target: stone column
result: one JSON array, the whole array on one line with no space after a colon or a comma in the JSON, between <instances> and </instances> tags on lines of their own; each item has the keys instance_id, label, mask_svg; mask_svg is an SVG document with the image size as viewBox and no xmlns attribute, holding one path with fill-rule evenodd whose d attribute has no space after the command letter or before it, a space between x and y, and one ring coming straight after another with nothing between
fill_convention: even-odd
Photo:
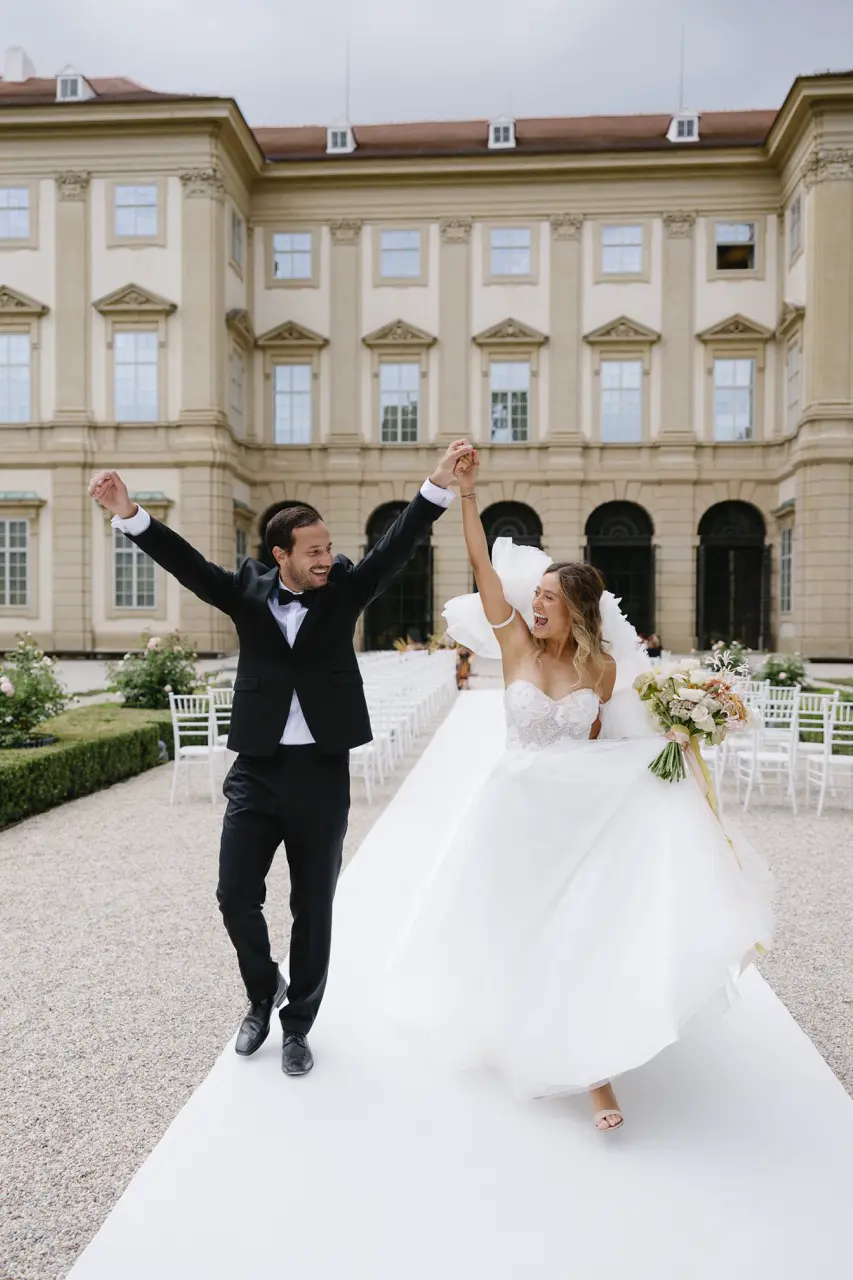
<instances>
[{"instance_id":1,"label":"stone column","mask_svg":"<svg viewBox=\"0 0 853 1280\"><path fill-rule=\"evenodd\" d=\"M655 504L656 590L656 630L666 648L674 652L688 653L695 644L696 614L696 548L698 544L694 510L693 484L672 482L659 485Z\"/></svg>"},{"instance_id":2,"label":"stone column","mask_svg":"<svg viewBox=\"0 0 853 1280\"><path fill-rule=\"evenodd\" d=\"M439 289L439 335L440 347L438 439L445 443L456 438L479 434L471 420L470 397L471 369L471 241L472 219L465 217L448 217L440 220Z\"/></svg>"},{"instance_id":3,"label":"stone column","mask_svg":"<svg viewBox=\"0 0 853 1280\"><path fill-rule=\"evenodd\" d=\"M550 317L549 349L550 421L548 425L548 442L555 444L580 444L582 439L580 417L581 409L580 390L582 335L582 238L583 216L575 213L562 213L551 216Z\"/></svg>"},{"instance_id":4,"label":"stone column","mask_svg":"<svg viewBox=\"0 0 853 1280\"><path fill-rule=\"evenodd\" d=\"M229 470L214 461L217 430L227 422L223 371L227 362L227 333L225 321L225 184L220 170L214 165L182 172L182 285L179 311L181 348L180 449L188 463L180 472L180 493L168 494L179 502L179 531L206 557L229 568L233 565L233 485ZM201 652L217 652L234 647L233 628L224 616L188 592L181 591L180 628Z\"/></svg>"},{"instance_id":5,"label":"stone column","mask_svg":"<svg viewBox=\"0 0 853 1280\"><path fill-rule=\"evenodd\" d=\"M850 322L853 315L853 147L816 146L804 164L802 176L808 196L807 239L807 296L804 326L804 415L794 448L797 475L794 598L805 653L812 657L849 657L853 630L853 329Z\"/></svg>"},{"instance_id":6,"label":"stone column","mask_svg":"<svg viewBox=\"0 0 853 1280\"><path fill-rule=\"evenodd\" d=\"M91 421L89 388L90 382L90 323L89 304L90 282L89 172L65 172L56 175L57 202L56 209L56 300L54 315L56 352L55 359L56 381L55 418L57 422L86 425Z\"/></svg>"},{"instance_id":7,"label":"stone column","mask_svg":"<svg viewBox=\"0 0 853 1280\"><path fill-rule=\"evenodd\" d=\"M693 366L695 339L694 300L694 213L679 211L664 214L662 326L662 408L659 439L662 443L690 445L694 443L696 434L693 418Z\"/></svg>"},{"instance_id":8,"label":"stone column","mask_svg":"<svg viewBox=\"0 0 853 1280\"><path fill-rule=\"evenodd\" d=\"M53 483L53 644L57 650L87 652L93 648L91 605L92 562L91 503L86 490L93 464L90 391L90 267L89 172L74 172L56 174L56 265L54 322L56 397L51 449L56 462Z\"/></svg>"},{"instance_id":9,"label":"stone column","mask_svg":"<svg viewBox=\"0 0 853 1280\"><path fill-rule=\"evenodd\" d=\"M225 301L225 185L220 171L214 166L188 170L181 174L183 190L182 217L182 286L180 308L181 360L181 423L209 428L226 420L222 371L226 358Z\"/></svg>"},{"instance_id":10,"label":"stone column","mask_svg":"<svg viewBox=\"0 0 853 1280\"><path fill-rule=\"evenodd\" d=\"M330 295L331 316L330 326L331 383L330 390L330 444L358 445L362 438L362 424L360 420L360 367L362 354L360 241L362 222L357 219L341 219L330 223L331 240Z\"/></svg>"}]
</instances>

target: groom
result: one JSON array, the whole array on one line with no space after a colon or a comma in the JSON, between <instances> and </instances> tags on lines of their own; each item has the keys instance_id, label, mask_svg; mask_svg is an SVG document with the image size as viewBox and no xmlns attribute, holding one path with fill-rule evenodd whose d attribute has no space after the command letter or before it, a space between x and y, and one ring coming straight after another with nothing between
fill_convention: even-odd
<instances>
[{"instance_id":1,"label":"groom","mask_svg":"<svg viewBox=\"0 0 853 1280\"><path fill-rule=\"evenodd\" d=\"M217 897L251 1003L237 1035L236 1052L247 1057L266 1040L274 1007L280 1008L283 1031L282 1068L287 1075L304 1075L314 1064L306 1036L317 1016L327 979L331 940L332 907L350 806L349 750L371 740L371 728L353 641L358 616L396 577L453 498L450 485L458 459L471 449L459 440L450 445L433 474L387 532L357 565L333 552L330 533L316 509L292 506L272 516L264 536L274 569L247 558L236 573L209 562L186 541L131 500L126 486L114 470L101 472L90 481L89 494L114 515L113 524L198 597L232 617L240 646L228 747L238 755L225 780L226 809L221 840ZM273 959L263 909L267 875L277 848L283 841L290 871L292 924L288 987Z\"/></svg>"}]
</instances>

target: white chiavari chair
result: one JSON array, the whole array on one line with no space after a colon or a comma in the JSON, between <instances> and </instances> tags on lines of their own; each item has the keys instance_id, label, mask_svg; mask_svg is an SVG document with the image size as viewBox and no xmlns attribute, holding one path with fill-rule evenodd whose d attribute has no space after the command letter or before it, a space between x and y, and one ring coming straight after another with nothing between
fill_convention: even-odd
<instances>
[{"instance_id":1,"label":"white chiavari chair","mask_svg":"<svg viewBox=\"0 0 853 1280\"><path fill-rule=\"evenodd\" d=\"M190 794L190 771L192 766L204 766L207 770L212 804L216 799L214 724L210 699L208 693L182 695L169 692L169 701L173 732L174 748L174 767L170 803L174 804L180 770L185 769L188 794Z\"/></svg>"},{"instance_id":2,"label":"white chiavari chair","mask_svg":"<svg viewBox=\"0 0 853 1280\"><path fill-rule=\"evenodd\" d=\"M812 786L817 789L817 816L822 816L827 790L835 797L842 784L846 782L848 790L848 805L853 810L853 702L837 700L826 705L822 749L819 754L808 756L806 762L806 804L810 805Z\"/></svg>"}]
</instances>

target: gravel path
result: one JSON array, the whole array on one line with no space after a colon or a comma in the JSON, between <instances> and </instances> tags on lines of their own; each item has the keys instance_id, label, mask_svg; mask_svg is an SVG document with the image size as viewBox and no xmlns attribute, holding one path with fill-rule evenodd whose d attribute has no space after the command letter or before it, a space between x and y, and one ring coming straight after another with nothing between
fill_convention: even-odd
<instances>
[{"instance_id":1,"label":"gravel path","mask_svg":"<svg viewBox=\"0 0 853 1280\"><path fill-rule=\"evenodd\" d=\"M222 807L201 796L169 807L170 768L162 768L0 832L0 1043L0 1189L0 1277L4 1280L60 1280L99 1226L132 1175L213 1064L243 1011L245 997L213 896ZM853 813L834 809L819 822L809 815L793 816L779 801L758 799L742 825L771 863L778 885L779 926L776 951L762 962L763 973L853 1095ZM278 955L283 953L288 930L286 860L279 854L270 877L268 915ZM349 859L415 759L411 759L371 807L355 801L345 855Z\"/></svg>"},{"instance_id":2,"label":"gravel path","mask_svg":"<svg viewBox=\"0 0 853 1280\"><path fill-rule=\"evenodd\" d=\"M171 767L163 767L0 832L0 1276L4 1280L60 1280L100 1225L128 1181L214 1063L245 1009L245 994L214 897L223 799L212 805L199 776L193 782L197 795L170 806ZM423 742L368 806L361 797L361 781L353 779L353 804L344 855L349 860L420 754ZM268 881L267 915L276 956L284 955L290 925L286 858L279 852Z\"/></svg>"}]
</instances>

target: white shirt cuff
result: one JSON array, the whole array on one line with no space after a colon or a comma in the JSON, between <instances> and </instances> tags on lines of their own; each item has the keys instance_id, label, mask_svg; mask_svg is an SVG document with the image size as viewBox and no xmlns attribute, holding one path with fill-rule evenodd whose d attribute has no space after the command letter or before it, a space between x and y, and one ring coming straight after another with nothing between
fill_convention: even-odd
<instances>
[{"instance_id":1,"label":"white shirt cuff","mask_svg":"<svg viewBox=\"0 0 853 1280\"><path fill-rule=\"evenodd\" d=\"M130 536L139 536L149 528L151 521L151 517L142 507L138 505L136 513L128 519L123 519L116 515L112 517L111 526Z\"/></svg>"},{"instance_id":2,"label":"white shirt cuff","mask_svg":"<svg viewBox=\"0 0 853 1280\"><path fill-rule=\"evenodd\" d=\"M428 479L422 485L420 492L425 499L443 508L449 507L455 496L452 490L438 486Z\"/></svg>"}]
</instances>

